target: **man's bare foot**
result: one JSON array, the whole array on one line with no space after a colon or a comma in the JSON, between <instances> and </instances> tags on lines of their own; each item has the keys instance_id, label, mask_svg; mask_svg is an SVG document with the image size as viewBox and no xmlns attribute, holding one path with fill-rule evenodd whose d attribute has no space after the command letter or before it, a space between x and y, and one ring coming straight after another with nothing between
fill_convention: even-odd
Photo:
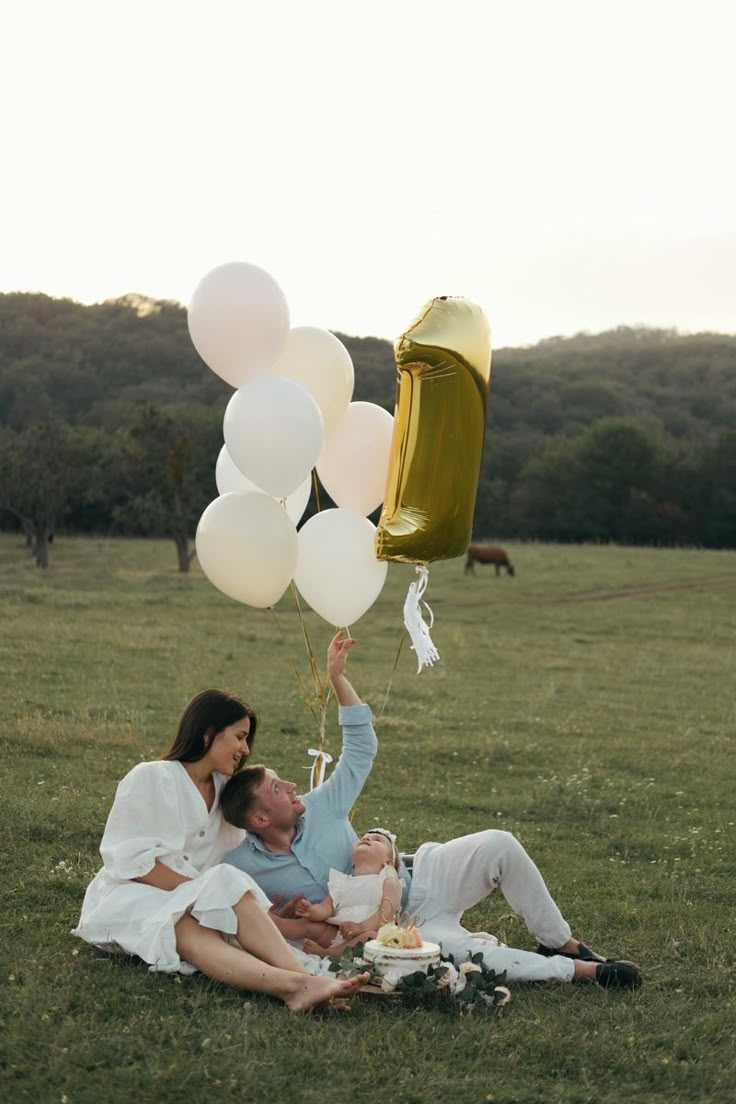
<instances>
[{"instance_id":1,"label":"man's bare foot","mask_svg":"<svg viewBox=\"0 0 736 1104\"><path fill-rule=\"evenodd\" d=\"M345 1009L349 1006L344 1004L344 999L354 995L370 978L370 974L365 973L346 979L337 979L324 976L304 975L295 993L285 1001L291 1012L302 1012L321 1004L329 1003L340 1009Z\"/></svg>"}]
</instances>

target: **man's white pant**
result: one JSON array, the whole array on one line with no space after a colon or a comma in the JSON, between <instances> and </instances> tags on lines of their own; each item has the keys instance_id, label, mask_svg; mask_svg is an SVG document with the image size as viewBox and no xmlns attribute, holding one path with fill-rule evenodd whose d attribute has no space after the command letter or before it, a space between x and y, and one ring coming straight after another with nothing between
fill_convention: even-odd
<instances>
[{"instance_id":1,"label":"man's white pant","mask_svg":"<svg viewBox=\"0 0 736 1104\"><path fill-rule=\"evenodd\" d=\"M490 937L475 937L461 925L462 914L499 887L511 907L525 922L530 932L546 947L561 947L571 937L571 931L552 898L538 869L517 839L507 831L486 830L443 843L425 843L416 852L407 907L410 913L419 917L423 937L438 944L458 962L482 950L487 966L498 973L505 971L509 981L573 980L574 961L559 955L547 958L532 952L509 948Z\"/></svg>"}]
</instances>

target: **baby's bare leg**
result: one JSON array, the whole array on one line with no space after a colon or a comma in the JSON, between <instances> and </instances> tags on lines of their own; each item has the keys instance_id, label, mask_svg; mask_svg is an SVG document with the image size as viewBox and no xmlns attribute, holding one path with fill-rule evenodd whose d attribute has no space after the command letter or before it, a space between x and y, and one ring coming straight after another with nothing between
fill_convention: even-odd
<instances>
[{"instance_id":1,"label":"baby's bare leg","mask_svg":"<svg viewBox=\"0 0 736 1104\"><path fill-rule=\"evenodd\" d=\"M305 932L305 950L307 940L317 944L322 948L328 948L337 934L338 930L336 926L325 922L313 921L307 921L307 929Z\"/></svg>"},{"instance_id":2,"label":"baby's bare leg","mask_svg":"<svg viewBox=\"0 0 736 1104\"><path fill-rule=\"evenodd\" d=\"M327 947L311 940L305 939L303 947L305 952L322 956L338 956L342 954L349 948L353 947L377 936L377 931L367 931L337 944L331 944Z\"/></svg>"},{"instance_id":3,"label":"baby's bare leg","mask_svg":"<svg viewBox=\"0 0 736 1104\"><path fill-rule=\"evenodd\" d=\"M317 942L310 939L305 939L303 943L303 949L305 953L322 957L335 955L340 953L337 949L330 946L324 946Z\"/></svg>"},{"instance_id":4,"label":"baby's bare leg","mask_svg":"<svg viewBox=\"0 0 736 1104\"><path fill-rule=\"evenodd\" d=\"M271 919L284 938L295 942L303 939L314 925L310 920L299 918L286 918L274 913L270 913Z\"/></svg>"},{"instance_id":5,"label":"baby's bare leg","mask_svg":"<svg viewBox=\"0 0 736 1104\"><path fill-rule=\"evenodd\" d=\"M322 948L328 947L337 933L337 927L324 922L314 921L304 918L287 918L281 917L276 914L270 914L274 923L285 939L295 941L306 939ZM313 951L307 953L319 953Z\"/></svg>"}]
</instances>

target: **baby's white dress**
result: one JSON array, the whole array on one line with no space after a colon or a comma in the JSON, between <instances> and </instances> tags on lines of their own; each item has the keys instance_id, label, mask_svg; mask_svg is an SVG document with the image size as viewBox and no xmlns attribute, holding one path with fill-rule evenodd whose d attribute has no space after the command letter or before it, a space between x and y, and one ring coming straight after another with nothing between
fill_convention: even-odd
<instances>
[{"instance_id":1,"label":"baby's white dress","mask_svg":"<svg viewBox=\"0 0 736 1104\"><path fill-rule=\"evenodd\" d=\"M223 856L243 840L245 832L226 823L219 809L219 795L227 776L214 774L216 796L211 811L183 765L176 760L139 763L120 781L100 846L104 865L87 888L78 927L71 933L103 949L137 955L154 971L194 973L196 969L177 954L174 925L187 912L201 924L232 937L237 933L237 920L232 907L249 889L266 912L271 903L250 876L232 866L221 863ZM156 858L176 872L191 879L170 892L132 880L152 871Z\"/></svg>"},{"instance_id":2,"label":"baby's white dress","mask_svg":"<svg viewBox=\"0 0 736 1104\"><path fill-rule=\"evenodd\" d=\"M379 909L384 894L383 889L386 879L394 879L398 881L398 876L393 866L384 866L380 873L360 876L348 875L331 867L328 882L328 891L333 901L334 912L327 922L338 925L348 922L359 923L369 918Z\"/></svg>"}]
</instances>

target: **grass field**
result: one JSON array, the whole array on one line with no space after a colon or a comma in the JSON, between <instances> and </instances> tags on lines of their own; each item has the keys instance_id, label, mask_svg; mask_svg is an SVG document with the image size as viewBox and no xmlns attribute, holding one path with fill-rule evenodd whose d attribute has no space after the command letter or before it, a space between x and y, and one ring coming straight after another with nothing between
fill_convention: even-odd
<instances>
[{"instance_id":1,"label":"grass field","mask_svg":"<svg viewBox=\"0 0 736 1104\"><path fill-rule=\"evenodd\" d=\"M518 578L464 577L461 560L433 565L428 595L442 663L417 677L411 653L404 647L378 728L380 755L357 809L356 826L394 825L403 848L492 825L515 831L536 860L577 935L603 951L637 958L646 976L636 994L606 993L592 986L517 986L511 1006L495 1018L457 1018L427 1011L405 1012L378 998L356 999L352 1015L293 1018L275 1002L238 993L202 979L151 975L139 964L105 956L71 938L86 884L99 865L98 842L118 779L136 762L162 752L185 702L197 689L218 684L242 693L262 716L256 757L305 785L315 727L293 671L307 672L298 619L285 599L274 616L227 601L197 571L179 577L172 543L58 538L47 574L36 572L18 537L0 536L0 624L3 898L0 913L0 1098L9 1102L297 1102L400 1101L404 1104L498 1104L732 1101L736 1090L735 758L736 554L727 552L529 545L510 548ZM401 606L412 569L393 565L382 598L357 626L350 676L379 714L401 638ZM525 948L534 942L498 894L472 912L471 923ZM308 611L304 616L320 662L331 630ZM330 713L330 751L338 749L335 714Z\"/></svg>"}]
</instances>

